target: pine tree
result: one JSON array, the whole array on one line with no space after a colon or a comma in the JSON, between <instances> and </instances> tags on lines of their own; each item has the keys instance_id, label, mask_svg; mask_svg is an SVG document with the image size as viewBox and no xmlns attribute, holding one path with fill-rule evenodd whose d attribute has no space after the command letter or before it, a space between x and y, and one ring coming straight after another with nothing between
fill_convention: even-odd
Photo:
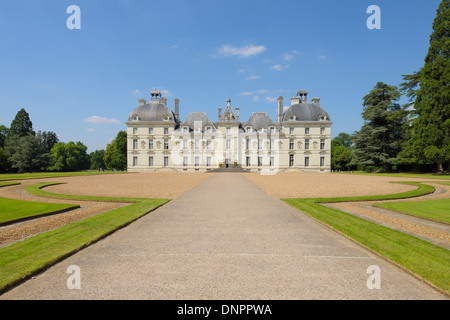
<instances>
[{"instance_id":1,"label":"pine tree","mask_svg":"<svg viewBox=\"0 0 450 320\"><path fill-rule=\"evenodd\" d=\"M13 121L12 122L8 132L8 139L12 136L17 136L21 137L31 135L35 135L35 132L33 130L33 125L28 113L27 113L25 109L22 108L16 115Z\"/></svg>"},{"instance_id":2,"label":"pine tree","mask_svg":"<svg viewBox=\"0 0 450 320\"><path fill-rule=\"evenodd\" d=\"M356 132L353 137L354 147L352 165L373 166L383 167L383 171L389 171L401 149L402 142L404 139L404 124L406 120L406 111L397 102L399 99L400 93L396 86L390 86L379 81L371 92L363 98L363 103L364 109L362 115L364 120L364 124L360 131Z\"/></svg>"},{"instance_id":3,"label":"pine tree","mask_svg":"<svg viewBox=\"0 0 450 320\"><path fill-rule=\"evenodd\" d=\"M412 136L409 142L411 152L418 162L437 163L437 171L443 171L443 163L450 160L450 55L450 0L443 0L437 11L437 15L433 24L433 31L430 37L430 45L420 79L420 88L417 92L417 97L413 107L417 116L413 123Z\"/></svg>"}]
</instances>

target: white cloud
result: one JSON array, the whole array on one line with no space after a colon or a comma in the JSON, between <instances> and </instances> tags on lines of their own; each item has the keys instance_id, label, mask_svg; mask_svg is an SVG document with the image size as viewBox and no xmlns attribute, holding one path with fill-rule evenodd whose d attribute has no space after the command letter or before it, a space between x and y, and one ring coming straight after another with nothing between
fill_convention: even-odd
<instances>
[{"instance_id":1,"label":"white cloud","mask_svg":"<svg viewBox=\"0 0 450 320\"><path fill-rule=\"evenodd\" d=\"M163 97L169 97L173 94L168 90L164 89L160 91Z\"/></svg>"},{"instance_id":2,"label":"white cloud","mask_svg":"<svg viewBox=\"0 0 450 320\"><path fill-rule=\"evenodd\" d=\"M218 54L222 56L236 56L236 55L242 58L243 58L259 54L265 51L266 49L263 45L257 46L251 45L240 47L241 48L231 46L229 45L224 45L218 49Z\"/></svg>"},{"instance_id":3,"label":"white cloud","mask_svg":"<svg viewBox=\"0 0 450 320\"><path fill-rule=\"evenodd\" d=\"M326 60L327 59L326 56L322 55L319 55L318 58L322 60Z\"/></svg>"},{"instance_id":4,"label":"white cloud","mask_svg":"<svg viewBox=\"0 0 450 320\"><path fill-rule=\"evenodd\" d=\"M246 78L246 80L261 79L261 76L252 75L254 76L250 76Z\"/></svg>"},{"instance_id":5,"label":"white cloud","mask_svg":"<svg viewBox=\"0 0 450 320\"><path fill-rule=\"evenodd\" d=\"M244 73L246 70L242 68L240 70L239 68L237 72L240 73Z\"/></svg>"},{"instance_id":6,"label":"white cloud","mask_svg":"<svg viewBox=\"0 0 450 320\"><path fill-rule=\"evenodd\" d=\"M94 129L90 128L85 131L89 132L93 132L96 130Z\"/></svg>"},{"instance_id":7,"label":"white cloud","mask_svg":"<svg viewBox=\"0 0 450 320\"><path fill-rule=\"evenodd\" d=\"M266 103L271 103L277 101L277 97L266 97L265 99Z\"/></svg>"},{"instance_id":8,"label":"white cloud","mask_svg":"<svg viewBox=\"0 0 450 320\"><path fill-rule=\"evenodd\" d=\"M85 122L97 124L121 124L121 121L120 121L116 119L112 119L103 117L95 116L96 115L84 119Z\"/></svg>"},{"instance_id":9,"label":"white cloud","mask_svg":"<svg viewBox=\"0 0 450 320\"><path fill-rule=\"evenodd\" d=\"M283 66L279 64L276 64L270 67L271 70L279 71L283 71L281 70L288 68L289 65L285 65Z\"/></svg>"},{"instance_id":10,"label":"white cloud","mask_svg":"<svg viewBox=\"0 0 450 320\"><path fill-rule=\"evenodd\" d=\"M252 92L243 92L241 93L240 94L240 95L245 96L251 95L254 93Z\"/></svg>"},{"instance_id":11,"label":"white cloud","mask_svg":"<svg viewBox=\"0 0 450 320\"><path fill-rule=\"evenodd\" d=\"M133 91L132 94L135 95L141 95L141 94L140 90L137 89Z\"/></svg>"},{"instance_id":12,"label":"white cloud","mask_svg":"<svg viewBox=\"0 0 450 320\"><path fill-rule=\"evenodd\" d=\"M259 96L255 96L251 99L256 102L259 101Z\"/></svg>"},{"instance_id":13,"label":"white cloud","mask_svg":"<svg viewBox=\"0 0 450 320\"><path fill-rule=\"evenodd\" d=\"M284 60L287 61L292 61L295 57L297 55L301 53L296 50L293 50L289 52L284 54L283 57Z\"/></svg>"},{"instance_id":14,"label":"white cloud","mask_svg":"<svg viewBox=\"0 0 450 320\"><path fill-rule=\"evenodd\" d=\"M267 92L267 90L265 89L259 89L261 90L257 90L256 92L262 94Z\"/></svg>"}]
</instances>

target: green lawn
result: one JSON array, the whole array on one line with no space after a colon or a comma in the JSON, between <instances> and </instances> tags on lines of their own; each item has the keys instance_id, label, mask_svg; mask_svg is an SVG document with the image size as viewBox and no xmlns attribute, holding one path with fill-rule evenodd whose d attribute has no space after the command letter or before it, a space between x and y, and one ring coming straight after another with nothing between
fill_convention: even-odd
<instances>
[{"instance_id":1,"label":"green lawn","mask_svg":"<svg viewBox=\"0 0 450 320\"><path fill-rule=\"evenodd\" d=\"M424 218L429 219L440 222L449 223L450 225L450 198L445 199L424 201L408 202L387 203L375 204L375 206L389 209L412 215L418 216Z\"/></svg>"},{"instance_id":2,"label":"green lawn","mask_svg":"<svg viewBox=\"0 0 450 320\"><path fill-rule=\"evenodd\" d=\"M0 224L5 224L6 222L10 222L18 220L23 220L26 218L41 216L59 212L64 211L70 209L78 208L80 205L64 204L44 203L11 199L4 198L0 198Z\"/></svg>"},{"instance_id":3,"label":"green lawn","mask_svg":"<svg viewBox=\"0 0 450 320\"><path fill-rule=\"evenodd\" d=\"M0 182L0 188L3 187L15 185L20 185L20 183L14 182Z\"/></svg>"},{"instance_id":4,"label":"green lawn","mask_svg":"<svg viewBox=\"0 0 450 320\"><path fill-rule=\"evenodd\" d=\"M338 210L321 205L320 202L330 202L382 200L384 196L375 196L373 197L330 198L316 199L282 199L289 204L339 232L355 240L367 248L377 253L414 274L450 295L450 251L444 248L404 233L377 224ZM417 184L420 188L409 192L391 195L385 195L384 199L405 198L419 195L417 191L421 189L423 194L429 192L429 186L421 188L425 185Z\"/></svg>"},{"instance_id":5,"label":"green lawn","mask_svg":"<svg viewBox=\"0 0 450 320\"><path fill-rule=\"evenodd\" d=\"M0 175L0 181L21 180L36 179L49 178L58 177L81 176L89 175L110 174L123 174L128 172L114 171L81 171L77 172L49 172L27 173L1 174Z\"/></svg>"},{"instance_id":6,"label":"green lawn","mask_svg":"<svg viewBox=\"0 0 450 320\"><path fill-rule=\"evenodd\" d=\"M357 174L361 175L380 176L385 176L398 177L407 178L434 179L439 179L450 180L450 174L426 174L404 173L368 173L361 171L355 171L351 172L345 171L341 171L343 172L334 172L331 174Z\"/></svg>"},{"instance_id":7,"label":"green lawn","mask_svg":"<svg viewBox=\"0 0 450 320\"><path fill-rule=\"evenodd\" d=\"M132 204L69 224L55 230L49 231L16 243L6 247L0 248L0 293L23 280L27 279L34 274L54 264L64 258L74 253L119 229L168 202L168 199L136 199L128 198ZM118 201L123 202L124 198L107 198L111 201ZM104 198L96 197L99 202ZM75 199L75 196L71 196L70 199ZM51 196L48 192L46 196ZM44 187L41 183L40 188Z\"/></svg>"}]
</instances>

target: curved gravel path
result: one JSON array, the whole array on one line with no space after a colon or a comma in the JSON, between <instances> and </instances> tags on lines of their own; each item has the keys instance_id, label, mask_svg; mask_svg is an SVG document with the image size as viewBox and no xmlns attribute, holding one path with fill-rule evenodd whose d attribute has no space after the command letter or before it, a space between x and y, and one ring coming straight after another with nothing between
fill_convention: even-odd
<instances>
[{"instance_id":1,"label":"curved gravel path","mask_svg":"<svg viewBox=\"0 0 450 320\"><path fill-rule=\"evenodd\" d=\"M426 219L397 212L384 208L373 207L375 203L398 202L410 202L443 199L450 197L450 186L429 182L425 184L433 185L436 189L434 193L414 198L378 201L354 202L349 202L326 204L327 206L349 213L356 215L362 218L370 220L391 228L410 234L444 247L450 250L450 225L443 223L436 222Z\"/></svg>"}]
</instances>

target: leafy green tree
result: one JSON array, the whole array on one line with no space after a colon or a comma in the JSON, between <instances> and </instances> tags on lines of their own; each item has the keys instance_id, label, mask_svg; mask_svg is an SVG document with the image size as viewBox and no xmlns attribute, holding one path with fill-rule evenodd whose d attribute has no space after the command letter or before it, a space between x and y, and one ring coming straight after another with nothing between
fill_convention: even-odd
<instances>
[{"instance_id":1,"label":"leafy green tree","mask_svg":"<svg viewBox=\"0 0 450 320\"><path fill-rule=\"evenodd\" d=\"M90 153L90 168L91 170L95 170L102 169L102 170L106 169L106 165L104 161L105 151L106 150L95 150L95 151Z\"/></svg>"},{"instance_id":2,"label":"leafy green tree","mask_svg":"<svg viewBox=\"0 0 450 320\"><path fill-rule=\"evenodd\" d=\"M37 136L39 136L44 149L46 152L50 152L54 145L58 142L59 142L59 139L56 133L49 131L48 132L46 131L40 132L42 131L38 131Z\"/></svg>"},{"instance_id":3,"label":"leafy green tree","mask_svg":"<svg viewBox=\"0 0 450 320\"><path fill-rule=\"evenodd\" d=\"M21 137L31 135L35 135L35 132L33 130L33 126L28 113L27 113L25 109L22 108L16 115L13 121L12 122L8 132L8 138L12 137L13 136L17 136Z\"/></svg>"},{"instance_id":4,"label":"leafy green tree","mask_svg":"<svg viewBox=\"0 0 450 320\"><path fill-rule=\"evenodd\" d=\"M3 125L0 125L0 147L2 147L2 149L5 145L6 139L8 135L9 130L10 129Z\"/></svg>"},{"instance_id":5,"label":"leafy green tree","mask_svg":"<svg viewBox=\"0 0 450 320\"><path fill-rule=\"evenodd\" d=\"M430 45L419 80L420 86L416 93L416 99L414 105L414 111L417 116L413 122L412 131L412 135L409 144L410 151L418 162L427 163L435 163L437 166L437 171L443 171L443 163L450 161L450 91L449 87L450 79L450 0L443 0L437 10L437 14L433 24L433 31L430 37Z\"/></svg>"},{"instance_id":6,"label":"leafy green tree","mask_svg":"<svg viewBox=\"0 0 450 320\"><path fill-rule=\"evenodd\" d=\"M51 152L53 159L53 164L50 168L50 170L55 171L76 171L81 170L88 169L90 165L89 157L87 154L87 147L79 141L75 143L71 141L67 143L61 142L56 143L51 150Z\"/></svg>"},{"instance_id":7,"label":"leafy green tree","mask_svg":"<svg viewBox=\"0 0 450 320\"><path fill-rule=\"evenodd\" d=\"M379 81L370 93L363 98L363 103L364 109L362 115L364 123L360 131L356 132L353 139L354 145L352 164L367 166L382 166L384 171L389 171L395 162L397 156L401 149L405 136L405 131L406 111L397 102L400 96L400 93L396 86L390 86Z\"/></svg>"},{"instance_id":8,"label":"leafy green tree","mask_svg":"<svg viewBox=\"0 0 450 320\"><path fill-rule=\"evenodd\" d=\"M340 171L341 170L348 170L352 157L352 139L351 135L342 132L331 141L331 169Z\"/></svg>"},{"instance_id":9,"label":"leafy green tree","mask_svg":"<svg viewBox=\"0 0 450 320\"><path fill-rule=\"evenodd\" d=\"M4 149L0 146L0 172L7 172L10 167L10 165L8 159L9 156Z\"/></svg>"},{"instance_id":10,"label":"leafy green tree","mask_svg":"<svg viewBox=\"0 0 450 320\"><path fill-rule=\"evenodd\" d=\"M346 133L342 132L331 141L331 146L343 146L347 148L351 148L352 144L352 139L351 135Z\"/></svg>"},{"instance_id":11,"label":"leafy green tree","mask_svg":"<svg viewBox=\"0 0 450 320\"><path fill-rule=\"evenodd\" d=\"M124 131L119 131L115 139L109 144L108 144L105 152L104 161L108 169L113 170L126 170L127 166L127 133Z\"/></svg>"},{"instance_id":12,"label":"leafy green tree","mask_svg":"<svg viewBox=\"0 0 450 320\"><path fill-rule=\"evenodd\" d=\"M11 163L11 167L16 169L20 172L32 172L45 170L51 160L50 154L45 151L39 137L32 135L23 136L21 137L17 135L9 138L8 143L5 150L10 154L9 161Z\"/></svg>"}]
</instances>

